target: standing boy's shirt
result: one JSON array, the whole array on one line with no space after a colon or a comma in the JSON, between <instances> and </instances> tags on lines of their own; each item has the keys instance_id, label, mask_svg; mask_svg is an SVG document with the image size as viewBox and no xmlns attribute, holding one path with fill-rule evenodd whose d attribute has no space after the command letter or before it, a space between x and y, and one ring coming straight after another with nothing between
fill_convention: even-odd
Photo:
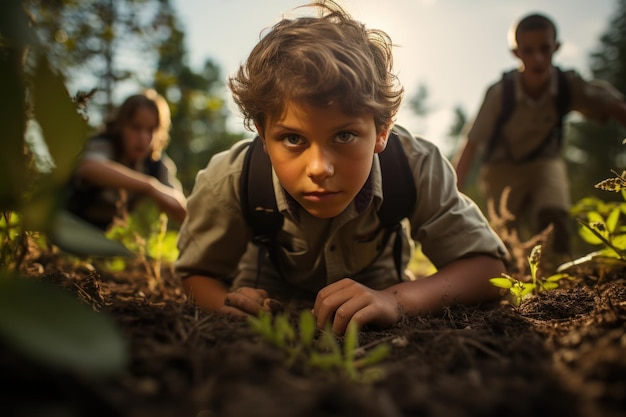
<instances>
[{"instance_id":1,"label":"standing boy's shirt","mask_svg":"<svg viewBox=\"0 0 626 417\"><path fill-rule=\"evenodd\" d=\"M492 152L485 162L489 164L512 162L511 156L517 160L521 160L536 149L540 148L558 121L558 117L555 102L558 93L557 70L554 67L550 85L546 92L535 101L522 91L520 71L514 73L514 107L510 117L503 126L500 138L497 138ZM606 121L609 117L609 104L619 97L619 93L609 86L592 81L585 81L574 71L565 71L570 92L569 110L578 111L589 119L600 122ZM468 141L478 144L479 152L483 152L494 131L502 109L503 84L502 79L489 87L479 111L467 135ZM551 158L558 157L561 150L558 139L552 138L549 144L543 148L537 158Z\"/></svg>"},{"instance_id":2,"label":"standing boy's shirt","mask_svg":"<svg viewBox=\"0 0 626 417\"><path fill-rule=\"evenodd\" d=\"M179 235L180 256L176 263L176 271L181 278L193 275L202 275L223 280L228 287L255 286L267 289L270 295L288 289L313 294L329 284L348 277L375 289L382 289L398 282L392 251L393 236L386 245L381 245L386 230L381 230L377 214L384 194L378 157L374 156L371 174L366 184L351 204L338 217L327 219L315 218L302 209L281 187L275 175L273 179L278 209L285 217L284 225L278 236L281 275L267 259L257 283L257 247L250 242L252 234L241 210L239 185L243 162L251 140L245 140L235 144L232 148L213 157L206 168L198 173L194 189L188 200L189 212L201 215L186 217ZM407 265L411 255L409 235L421 244L423 251L436 267L441 267L459 258L475 254L485 254L500 258L506 256L504 247L474 203L457 191L454 171L435 145L422 139L414 138L395 128L406 153L417 191L417 198L414 213L404 225L403 266Z\"/></svg>"}]
</instances>

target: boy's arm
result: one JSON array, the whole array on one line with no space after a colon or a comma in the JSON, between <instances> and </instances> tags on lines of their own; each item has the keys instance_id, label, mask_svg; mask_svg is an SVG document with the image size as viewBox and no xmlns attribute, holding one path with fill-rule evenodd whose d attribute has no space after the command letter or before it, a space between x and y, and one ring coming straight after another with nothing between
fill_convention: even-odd
<instances>
[{"instance_id":1,"label":"boy's arm","mask_svg":"<svg viewBox=\"0 0 626 417\"><path fill-rule=\"evenodd\" d=\"M374 290L348 278L334 283L321 290L316 299L313 311L319 328L323 328L328 321L332 321L333 333L344 334L349 322L353 320L360 326L370 323L380 326L391 326L400 320L404 314L411 316L440 312L444 307L459 304L469 305L498 299L500 295L499 289L489 283L489 279L500 275L506 270L502 260L486 255L477 255L460 259L450 263L431 276L413 281L400 283L383 290Z\"/></svg>"},{"instance_id":2,"label":"boy's arm","mask_svg":"<svg viewBox=\"0 0 626 417\"><path fill-rule=\"evenodd\" d=\"M500 297L500 290L489 282L490 278L501 276L506 270L502 260L486 255L478 255L456 260L443 267L436 273L428 277L414 281L398 284L385 290L394 292L398 301L403 307L407 315L416 315L437 312L448 306L459 304L468 305L495 300Z\"/></svg>"},{"instance_id":3,"label":"boy's arm","mask_svg":"<svg viewBox=\"0 0 626 417\"><path fill-rule=\"evenodd\" d=\"M216 312L218 311L235 315L244 315L251 314L256 315L261 310L271 311L272 304L268 304L268 294L265 290L261 289L246 287L239 288L233 291L229 291L225 284L219 280L200 275L192 275L182 280L183 287L186 293L193 303L207 312Z\"/></svg>"},{"instance_id":4,"label":"boy's arm","mask_svg":"<svg viewBox=\"0 0 626 417\"><path fill-rule=\"evenodd\" d=\"M614 100L609 107L609 113L612 118L621 124L626 127L626 102L619 100Z\"/></svg>"},{"instance_id":5,"label":"boy's arm","mask_svg":"<svg viewBox=\"0 0 626 417\"><path fill-rule=\"evenodd\" d=\"M476 150L477 146L473 141L467 141L467 139L462 147L461 151L456 154L453 159L452 163L455 168L457 177L457 186L460 190L465 185L468 174L471 168L476 154Z\"/></svg>"}]
</instances>

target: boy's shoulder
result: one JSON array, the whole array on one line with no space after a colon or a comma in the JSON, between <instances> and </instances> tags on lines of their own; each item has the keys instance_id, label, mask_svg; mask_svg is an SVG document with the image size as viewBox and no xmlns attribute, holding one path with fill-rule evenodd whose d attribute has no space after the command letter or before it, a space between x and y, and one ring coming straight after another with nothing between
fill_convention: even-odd
<instances>
[{"instance_id":1,"label":"boy's shoulder","mask_svg":"<svg viewBox=\"0 0 626 417\"><path fill-rule=\"evenodd\" d=\"M396 134L402 145L404 152L412 163L414 158L421 158L440 151L438 146L426 139L413 134L401 125L395 124L392 129L391 132Z\"/></svg>"}]
</instances>

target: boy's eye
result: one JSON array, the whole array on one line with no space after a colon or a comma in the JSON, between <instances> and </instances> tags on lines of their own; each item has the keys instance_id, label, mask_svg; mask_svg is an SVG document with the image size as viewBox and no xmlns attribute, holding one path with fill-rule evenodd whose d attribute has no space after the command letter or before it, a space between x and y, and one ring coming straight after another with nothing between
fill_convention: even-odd
<instances>
[{"instance_id":1,"label":"boy's eye","mask_svg":"<svg viewBox=\"0 0 626 417\"><path fill-rule=\"evenodd\" d=\"M337 141L340 143L348 143L352 141L356 136L355 134L345 131L347 132L341 132L337 134Z\"/></svg>"},{"instance_id":2,"label":"boy's eye","mask_svg":"<svg viewBox=\"0 0 626 417\"><path fill-rule=\"evenodd\" d=\"M301 136L294 134L288 134L290 135L285 135L282 140L288 145L292 146L297 145L303 144L303 140Z\"/></svg>"}]
</instances>

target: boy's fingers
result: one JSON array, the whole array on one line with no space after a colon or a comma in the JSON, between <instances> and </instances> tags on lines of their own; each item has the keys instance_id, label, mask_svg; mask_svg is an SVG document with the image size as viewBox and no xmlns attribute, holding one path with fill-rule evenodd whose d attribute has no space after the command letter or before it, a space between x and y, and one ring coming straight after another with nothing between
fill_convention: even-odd
<instances>
[{"instance_id":1,"label":"boy's fingers","mask_svg":"<svg viewBox=\"0 0 626 417\"><path fill-rule=\"evenodd\" d=\"M224 300L224 304L225 306L234 308L249 314L257 314L262 309L273 311L271 308L276 306L276 304L281 305L276 301L274 299L270 306L266 300L269 300L267 292L264 290L246 287L241 287L227 294Z\"/></svg>"}]
</instances>

